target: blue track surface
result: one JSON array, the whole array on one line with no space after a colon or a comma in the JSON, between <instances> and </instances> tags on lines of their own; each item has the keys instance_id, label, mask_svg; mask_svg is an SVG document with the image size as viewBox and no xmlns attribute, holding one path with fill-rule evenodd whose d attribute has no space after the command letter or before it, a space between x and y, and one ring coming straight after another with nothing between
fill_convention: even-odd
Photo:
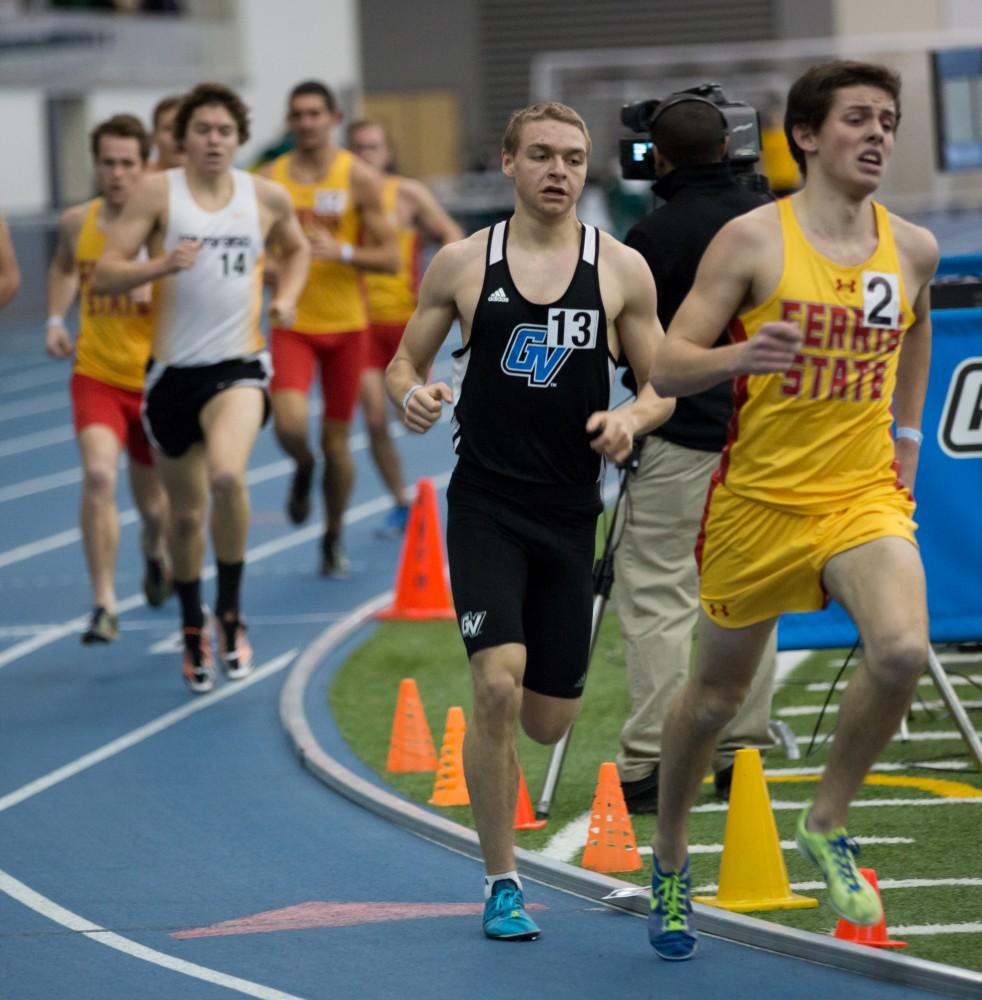
<instances>
[{"instance_id":1,"label":"blue track surface","mask_svg":"<svg viewBox=\"0 0 982 1000\"><path fill-rule=\"evenodd\" d=\"M77 457L69 423L67 367L43 360L26 334L0 343L0 968L0 996L11 1000L219 998L238 994L276 998L509 997L785 997L802 993L880 998L920 995L916 992L706 938L699 960L678 967L655 960L641 920L549 888L529 885L531 901L543 904L544 937L533 945L486 942L475 915L286 929L216 936L174 938L174 933L309 903L477 903L481 868L474 862L390 825L330 792L297 764L277 718L277 695L290 659L340 616L392 585L398 544L373 538L387 504L358 437L359 476L346 540L354 569L346 582L316 577L318 525L293 530L281 512L289 472L269 432L264 433L253 457L253 515L244 602L259 665L269 665L266 675L194 700L179 679L176 603L154 612L142 605L136 526L124 520L117 582L123 608L121 640L108 647L81 647L77 637L90 600L77 526ZM444 425L428 437L402 441L410 478L445 476L450 466L449 436ZM318 697L317 737L349 766L365 772L340 740ZM120 509L131 507L125 485L120 485Z\"/></svg>"}]
</instances>

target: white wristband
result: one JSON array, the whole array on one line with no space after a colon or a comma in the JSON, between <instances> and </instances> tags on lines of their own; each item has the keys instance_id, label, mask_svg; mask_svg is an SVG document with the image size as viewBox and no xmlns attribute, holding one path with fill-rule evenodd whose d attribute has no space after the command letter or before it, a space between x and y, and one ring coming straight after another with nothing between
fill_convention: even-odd
<instances>
[{"instance_id":1,"label":"white wristband","mask_svg":"<svg viewBox=\"0 0 982 1000\"><path fill-rule=\"evenodd\" d=\"M353 260L354 252L353 244L347 243L341 243L339 251L341 261L345 263L349 263Z\"/></svg>"},{"instance_id":2,"label":"white wristband","mask_svg":"<svg viewBox=\"0 0 982 1000\"><path fill-rule=\"evenodd\" d=\"M402 401L402 410L405 415L409 402L412 396L415 392L424 387L420 382L410 387L405 394Z\"/></svg>"},{"instance_id":3,"label":"white wristband","mask_svg":"<svg viewBox=\"0 0 982 1000\"><path fill-rule=\"evenodd\" d=\"M48 316L46 323L46 327L60 326L64 326L64 316L53 314Z\"/></svg>"},{"instance_id":4,"label":"white wristband","mask_svg":"<svg viewBox=\"0 0 982 1000\"><path fill-rule=\"evenodd\" d=\"M918 446L922 445L923 435L921 431L915 428L909 427L897 427L895 433L895 439L908 439L912 441Z\"/></svg>"}]
</instances>

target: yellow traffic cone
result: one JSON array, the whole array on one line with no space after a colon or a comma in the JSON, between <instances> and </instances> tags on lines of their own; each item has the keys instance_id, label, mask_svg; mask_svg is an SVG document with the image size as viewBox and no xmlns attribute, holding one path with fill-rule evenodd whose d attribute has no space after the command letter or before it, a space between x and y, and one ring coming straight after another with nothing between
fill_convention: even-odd
<instances>
[{"instance_id":1,"label":"yellow traffic cone","mask_svg":"<svg viewBox=\"0 0 982 1000\"><path fill-rule=\"evenodd\" d=\"M783 909L811 908L819 905L816 899L792 893L772 810L759 752L750 748L737 750L724 839L717 895L710 897L694 897L695 901L737 912Z\"/></svg>"}]
</instances>

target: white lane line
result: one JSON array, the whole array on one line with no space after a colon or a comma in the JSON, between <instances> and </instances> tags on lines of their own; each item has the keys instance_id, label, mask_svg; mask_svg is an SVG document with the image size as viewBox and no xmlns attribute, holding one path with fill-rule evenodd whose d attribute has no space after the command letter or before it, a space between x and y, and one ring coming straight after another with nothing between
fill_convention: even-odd
<instances>
[{"instance_id":1,"label":"white lane line","mask_svg":"<svg viewBox=\"0 0 982 1000\"><path fill-rule=\"evenodd\" d=\"M329 624L346 616L347 612L317 612L313 613L274 615L249 615L248 624L254 627L280 627L311 624ZM34 635L58 628L59 624L47 623L35 623L31 624L0 626L0 640ZM132 633L161 630L162 622L159 617L120 622L120 631ZM174 631L173 636L178 636L180 632Z\"/></svg>"},{"instance_id":2,"label":"white lane line","mask_svg":"<svg viewBox=\"0 0 982 1000\"><path fill-rule=\"evenodd\" d=\"M68 384L71 374L70 370L60 365L50 366L46 364L36 371L21 372L0 378L0 393L12 393L29 388L34 388L44 385L48 385L60 382L64 385L66 394L68 390Z\"/></svg>"},{"instance_id":3,"label":"white lane line","mask_svg":"<svg viewBox=\"0 0 982 1000\"><path fill-rule=\"evenodd\" d=\"M51 412L68 406L70 401L67 393L61 392L40 396L36 396L27 400L0 405L0 421L9 420Z\"/></svg>"},{"instance_id":4,"label":"white lane line","mask_svg":"<svg viewBox=\"0 0 982 1000\"><path fill-rule=\"evenodd\" d=\"M0 653L0 669L21 658L65 636L79 631L87 621L87 615L82 615L50 628L45 632L25 640ZM249 565L319 538L323 532L323 522L317 522L246 551L246 562ZM348 510L344 519L346 525L355 523L391 508L391 499L386 495L367 501ZM117 613L121 614L146 603L142 592L123 599L117 604ZM437 489L448 483L451 472L448 470L428 477ZM211 579L215 573L214 565L204 566L202 574L202 581Z\"/></svg>"},{"instance_id":5,"label":"white lane line","mask_svg":"<svg viewBox=\"0 0 982 1000\"><path fill-rule=\"evenodd\" d=\"M0 444L0 458L46 447L51 445L65 443L74 439L75 433L72 425L63 425L56 428L8 438Z\"/></svg>"},{"instance_id":6,"label":"white lane line","mask_svg":"<svg viewBox=\"0 0 982 1000\"><path fill-rule=\"evenodd\" d=\"M82 479L81 469L77 467L22 481L0 489L0 502L8 502L77 483Z\"/></svg>"},{"instance_id":7,"label":"white lane line","mask_svg":"<svg viewBox=\"0 0 982 1000\"><path fill-rule=\"evenodd\" d=\"M850 809L868 807L873 808L890 806L927 807L962 805L982 805L982 796L971 797L929 798L920 799L914 798L892 798L857 800L850 803ZM771 805L774 811L802 810L811 803L807 801L772 800ZM692 812L700 813L725 811L728 807L728 803L717 803L713 802L693 807Z\"/></svg>"},{"instance_id":8,"label":"white lane line","mask_svg":"<svg viewBox=\"0 0 982 1000\"><path fill-rule=\"evenodd\" d=\"M878 879L878 886L880 890L947 887L982 887L982 878L941 878L939 879L910 879L904 880ZM826 882L817 880L811 881L794 882L790 884L792 890L799 891L817 891L827 889ZM709 883L692 889L692 894L703 894L718 891L718 885L714 883Z\"/></svg>"},{"instance_id":9,"label":"white lane line","mask_svg":"<svg viewBox=\"0 0 982 1000\"><path fill-rule=\"evenodd\" d=\"M780 717L798 717L818 714L823 709L823 705L814 705L790 706L778 710L776 714ZM946 707L944 702L939 700L931 701L917 701L914 707L933 710L941 709ZM967 711L982 708L982 701L962 701L963 706ZM825 713L830 715L838 713L839 705L831 704L824 709Z\"/></svg>"},{"instance_id":10,"label":"white lane line","mask_svg":"<svg viewBox=\"0 0 982 1000\"><path fill-rule=\"evenodd\" d=\"M138 959L157 965L175 972L263 1000L302 1000L302 998L163 953L108 930L65 908L37 892L4 871L0 869L0 890L9 896L53 922L106 946Z\"/></svg>"},{"instance_id":11,"label":"white lane line","mask_svg":"<svg viewBox=\"0 0 982 1000\"><path fill-rule=\"evenodd\" d=\"M955 924L941 924L898 926L891 925L888 929L890 934L899 937L926 935L959 934L982 934L982 923L957 923Z\"/></svg>"},{"instance_id":12,"label":"white lane line","mask_svg":"<svg viewBox=\"0 0 982 1000\"><path fill-rule=\"evenodd\" d=\"M226 684L212 692L168 712L154 720L64 765L0 798L0 813L139 743L196 713L204 710L245 690L288 666L297 651L293 649L269 661L243 680Z\"/></svg>"},{"instance_id":13,"label":"white lane line","mask_svg":"<svg viewBox=\"0 0 982 1000\"><path fill-rule=\"evenodd\" d=\"M0 568L58 549L63 548L81 541L81 531L77 528L72 528L16 547L0 553ZM291 474L294 468L293 460L283 459L257 468L247 473L247 483L251 486ZM69 474L63 472L47 478L54 480L51 484L17 493L25 484L17 484L0 491L0 501L28 495L81 480L81 474L76 472L73 478ZM132 506L119 511L119 527L127 527L139 521L139 514ZM353 453L368 448L368 436L362 432L351 436L351 446ZM9 490L11 496L3 496ZM37 484L39 480L27 481Z\"/></svg>"}]
</instances>

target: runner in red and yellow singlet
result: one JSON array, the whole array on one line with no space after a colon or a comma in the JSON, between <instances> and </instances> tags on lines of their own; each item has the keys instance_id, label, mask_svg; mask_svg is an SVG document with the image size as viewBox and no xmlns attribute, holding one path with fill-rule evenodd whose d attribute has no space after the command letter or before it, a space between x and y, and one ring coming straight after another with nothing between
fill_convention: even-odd
<instances>
[{"instance_id":1,"label":"runner in red and yellow singlet","mask_svg":"<svg viewBox=\"0 0 982 1000\"><path fill-rule=\"evenodd\" d=\"M388 429L389 414L384 385L384 371L394 356L406 325L416 306L420 274L422 239L426 237L444 245L463 238L462 230L439 204L428 188L416 179L388 174L385 179L382 195L383 211L397 233L400 263L398 274L366 273L364 277L370 324L367 358L361 381L361 399L374 462L395 503L381 533L396 536L403 534L408 518L409 503L399 456ZM392 150L383 125L365 119L352 122L347 131L348 149L381 172L391 170Z\"/></svg>"},{"instance_id":2,"label":"runner in red and yellow singlet","mask_svg":"<svg viewBox=\"0 0 982 1000\"><path fill-rule=\"evenodd\" d=\"M296 320L291 328L272 330L274 426L281 446L297 464L286 505L291 522L300 524L308 518L315 457L308 442L309 391L315 369L319 365L324 408L321 442L325 463L323 486L326 514L326 529L321 548L321 573L338 577L346 575L348 564L341 542L343 519L353 484L354 468L348 439L365 359L369 321L361 273L378 270L393 273L399 268L396 239L381 206L381 175L347 151L333 145L331 133L342 117L332 91L319 81L306 81L295 86L289 96L287 121L296 141L296 149L274 161L262 172L287 187L311 246L312 257L308 280L298 304Z\"/></svg>"},{"instance_id":3,"label":"runner in red and yellow singlet","mask_svg":"<svg viewBox=\"0 0 982 1000\"><path fill-rule=\"evenodd\" d=\"M848 806L870 768L901 722L929 654L924 573L914 538L913 490L930 356L929 284L937 263L937 245L930 233L900 219L872 200L892 154L900 111L900 78L884 66L835 61L809 70L790 89L784 128L806 183L800 193L731 221L711 244L655 362L653 380L657 391L685 395L732 378L736 408L726 448L709 494L699 545L702 608L693 674L671 708L664 732L650 927L651 944L666 959L688 958L697 944L688 899L687 818L719 732L736 711L779 614L819 609L832 597L846 608L863 639L865 659L842 699L833 749L815 798L798 819L798 848L825 874L832 908L855 924L873 924L883 918L877 892L858 874L845 828ZM718 330L731 321L732 345L710 351Z\"/></svg>"},{"instance_id":4,"label":"runner in red and yellow singlet","mask_svg":"<svg viewBox=\"0 0 982 1000\"><path fill-rule=\"evenodd\" d=\"M165 560L164 524L167 505L140 419L141 399L152 334L151 300L149 286L119 295L98 295L90 288L90 276L104 248L104 230L121 212L124 202L143 173L151 143L140 122L132 115L117 115L95 128L91 140L95 174L101 196L66 211L60 220L57 249L48 273L47 352L57 358L75 357L71 388L74 422L83 464L81 527L93 594L93 612L82 638L83 643L109 642L118 636L114 576L119 537L118 513L115 500L117 471L122 448L128 450L131 491L142 520L141 541L145 559L144 592L150 606L159 606L171 592ZM74 345L63 319L78 292L80 328Z\"/></svg>"}]
</instances>

